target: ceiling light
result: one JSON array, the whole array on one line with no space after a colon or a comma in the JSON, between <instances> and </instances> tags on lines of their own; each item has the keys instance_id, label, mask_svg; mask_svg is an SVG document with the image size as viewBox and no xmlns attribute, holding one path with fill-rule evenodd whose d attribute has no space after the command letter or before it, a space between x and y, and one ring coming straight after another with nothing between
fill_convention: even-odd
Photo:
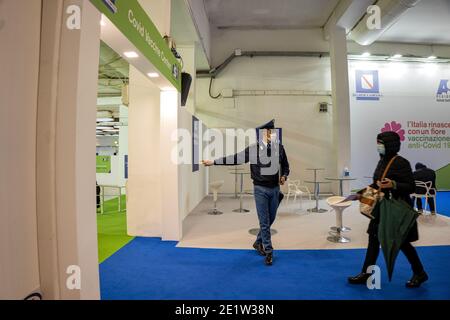
<instances>
[{"instance_id":1,"label":"ceiling light","mask_svg":"<svg viewBox=\"0 0 450 320\"><path fill-rule=\"evenodd\" d=\"M360 56L364 57L368 57L371 56L370 52L365 52Z\"/></svg>"},{"instance_id":2,"label":"ceiling light","mask_svg":"<svg viewBox=\"0 0 450 320\"><path fill-rule=\"evenodd\" d=\"M392 56L392 58L396 58L397 59L402 57L402 55L400 54L396 54Z\"/></svg>"},{"instance_id":3,"label":"ceiling light","mask_svg":"<svg viewBox=\"0 0 450 320\"><path fill-rule=\"evenodd\" d=\"M426 59L432 60L438 58L436 56L432 55L430 56Z\"/></svg>"},{"instance_id":4,"label":"ceiling light","mask_svg":"<svg viewBox=\"0 0 450 320\"><path fill-rule=\"evenodd\" d=\"M124 55L128 58L137 58L140 56L137 53L133 51L128 51L130 52L124 52Z\"/></svg>"},{"instance_id":5,"label":"ceiling light","mask_svg":"<svg viewBox=\"0 0 450 320\"><path fill-rule=\"evenodd\" d=\"M146 74L149 76L147 77L154 78L158 78L159 76L159 74L155 72L150 73Z\"/></svg>"},{"instance_id":6,"label":"ceiling light","mask_svg":"<svg viewBox=\"0 0 450 320\"><path fill-rule=\"evenodd\" d=\"M97 122L114 122L114 119L112 118L97 118Z\"/></svg>"}]
</instances>

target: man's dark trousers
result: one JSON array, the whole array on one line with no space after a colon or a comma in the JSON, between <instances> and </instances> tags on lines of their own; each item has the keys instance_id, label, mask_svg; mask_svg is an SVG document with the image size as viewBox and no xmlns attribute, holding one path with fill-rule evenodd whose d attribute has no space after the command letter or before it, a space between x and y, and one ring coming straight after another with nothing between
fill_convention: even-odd
<instances>
[{"instance_id":1,"label":"man's dark trousers","mask_svg":"<svg viewBox=\"0 0 450 320\"><path fill-rule=\"evenodd\" d=\"M256 243L262 243L263 246L266 253L271 253L273 250L270 229L276 218L277 211L279 204L279 198L280 188L279 186L270 188L258 185L254 185L254 194L257 212L260 225L260 231L257 237Z\"/></svg>"}]
</instances>

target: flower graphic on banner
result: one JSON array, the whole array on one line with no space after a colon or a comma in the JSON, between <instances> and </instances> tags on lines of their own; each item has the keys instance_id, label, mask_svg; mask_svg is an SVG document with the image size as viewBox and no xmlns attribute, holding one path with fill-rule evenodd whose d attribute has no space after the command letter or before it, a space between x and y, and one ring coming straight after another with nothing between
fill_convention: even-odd
<instances>
[{"instance_id":1,"label":"flower graphic on banner","mask_svg":"<svg viewBox=\"0 0 450 320\"><path fill-rule=\"evenodd\" d=\"M396 121L392 121L389 123L385 123L384 128L380 129L382 133L392 131L392 132L396 132L400 137L401 141L404 141L405 139L405 131L402 127L401 123L397 123Z\"/></svg>"}]
</instances>

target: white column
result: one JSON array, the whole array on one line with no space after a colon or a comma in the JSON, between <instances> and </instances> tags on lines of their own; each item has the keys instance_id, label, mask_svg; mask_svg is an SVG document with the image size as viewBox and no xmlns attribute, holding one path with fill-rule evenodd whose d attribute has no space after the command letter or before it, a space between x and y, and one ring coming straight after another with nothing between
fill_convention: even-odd
<instances>
[{"instance_id":1,"label":"white column","mask_svg":"<svg viewBox=\"0 0 450 320\"><path fill-rule=\"evenodd\" d=\"M161 146L160 150L161 172L162 176L161 182L162 204L162 236L163 240L171 240L176 241L181 239L182 235L182 223L180 194L182 194L182 187L179 181L180 168L174 156L178 153L177 130L179 126L180 100L179 92L175 91L161 91L160 114L160 119L161 123L160 132L160 136Z\"/></svg>"},{"instance_id":2,"label":"white column","mask_svg":"<svg viewBox=\"0 0 450 320\"><path fill-rule=\"evenodd\" d=\"M38 194L37 205L40 275L43 294L45 299L99 299L99 285L95 193L95 159L96 141L95 132L100 30L100 14L88 0L43 0L43 17L41 59L39 86L37 144L37 186ZM81 8L81 29L69 30L66 26L67 15L66 10L69 5L75 5ZM81 271L81 289L70 290L66 285L68 277L67 271L69 266L78 266Z\"/></svg>"},{"instance_id":3,"label":"white column","mask_svg":"<svg viewBox=\"0 0 450 320\"><path fill-rule=\"evenodd\" d=\"M342 174L344 167L350 168L351 147L350 126L350 108L349 85L346 33L344 29L336 26L330 29L330 50L331 64L332 86L333 105L334 143L335 149L333 150L337 157L336 167L335 169L338 176ZM348 183L344 183L344 194L348 193L350 188ZM338 186L336 185L332 188L337 195L338 192Z\"/></svg>"}]
</instances>

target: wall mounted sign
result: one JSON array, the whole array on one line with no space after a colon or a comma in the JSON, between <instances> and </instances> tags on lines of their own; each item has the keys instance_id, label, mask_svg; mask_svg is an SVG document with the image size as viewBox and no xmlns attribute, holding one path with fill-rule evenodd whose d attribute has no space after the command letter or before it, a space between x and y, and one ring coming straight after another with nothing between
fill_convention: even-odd
<instances>
[{"instance_id":1,"label":"wall mounted sign","mask_svg":"<svg viewBox=\"0 0 450 320\"><path fill-rule=\"evenodd\" d=\"M200 145L200 120L193 116L192 119L192 161L193 167L192 171L195 172L199 171L200 167L199 165Z\"/></svg>"},{"instance_id":2,"label":"wall mounted sign","mask_svg":"<svg viewBox=\"0 0 450 320\"><path fill-rule=\"evenodd\" d=\"M124 168L125 166L124 170L125 170L124 174L124 178L127 179L128 179L129 175L129 166L128 168L129 162L129 157L130 156L126 155L124 157Z\"/></svg>"},{"instance_id":3,"label":"wall mounted sign","mask_svg":"<svg viewBox=\"0 0 450 320\"><path fill-rule=\"evenodd\" d=\"M91 0L95 7L108 18L129 41L154 65L157 70L173 84L178 91L181 91L181 65L177 60L154 24L140 5L137 0Z\"/></svg>"},{"instance_id":4,"label":"wall mounted sign","mask_svg":"<svg viewBox=\"0 0 450 320\"><path fill-rule=\"evenodd\" d=\"M355 73L356 95L355 93L356 100L365 101L379 101L381 96L380 91L379 73L378 70L356 70Z\"/></svg>"},{"instance_id":5,"label":"wall mounted sign","mask_svg":"<svg viewBox=\"0 0 450 320\"><path fill-rule=\"evenodd\" d=\"M450 96L447 103L447 97L450 93L449 83L450 65L446 64L440 64L436 67L428 63L412 63L408 62L394 63L381 61L369 63L372 70L366 71L367 62L361 61L350 61L349 66L349 78L351 85L357 88L357 94L356 99L351 99L351 164L352 175L359 177L370 176L379 161L379 156L376 149L376 137L379 133L389 131L395 132L400 136L401 142L400 155L409 160L414 170L415 163L419 162L436 171L438 189L450 190ZM359 180L352 183L352 189L359 189L365 186L368 180ZM380 83L384 89L380 101Z\"/></svg>"},{"instance_id":6,"label":"wall mounted sign","mask_svg":"<svg viewBox=\"0 0 450 320\"><path fill-rule=\"evenodd\" d=\"M104 173L108 174L111 173L111 156L97 156L96 161L96 172L99 173Z\"/></svg>"}]
</instances>

